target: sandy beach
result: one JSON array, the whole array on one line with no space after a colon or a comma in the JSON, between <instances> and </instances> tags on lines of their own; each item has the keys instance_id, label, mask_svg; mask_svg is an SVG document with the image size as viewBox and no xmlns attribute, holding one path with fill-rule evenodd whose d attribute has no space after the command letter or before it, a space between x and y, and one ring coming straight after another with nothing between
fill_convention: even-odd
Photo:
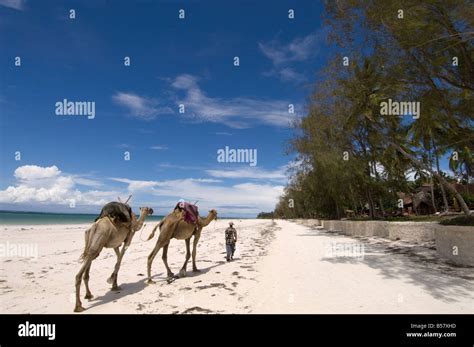
<instances>
[{"instance_id":1,"label":"sandy beach","mask_svg":"<svg viewBox=\"0 0 474 347\"><path fill-rule=\"evenodd\" d=\"M116 257L112 249L104 249L92 265L90 284L94 298L90 301L83 299L83 305L87 310L81 314L126 313L238 313L474 313L474 269L453 267L438 258L432 244L412 244L372 238L353 238L329 232L316 226L310 221L259 220L255 219L241 220L235 219L239 240L234 262L227 263L225 259L224 231L229 220L220 220L213 222L203 230L197 253L197 265L201 272L192 273L188 264L188 276L168 284L160 252L154 261L152 271L156 284L150 285L145 284L146 260L157 239L144 242L155 223L148 223L141 232L137 232L121 266L118 282L122 289L114 293L106 281L112 272ZM0 225L1 244L11 247L28 244L37 250L37 257L29 258L6 254L1 258L0 281L0 313L74 313L74 278L80 266L78 259L83 249L85 224L66 225ZM177 274L185 258L185 241L172 240L167 257L171 268ZM352 249L363 249L363 253L353 256L329 252L337 245ZM82 286L81 297L86 293Z\"/></svg>"}]
</instances>

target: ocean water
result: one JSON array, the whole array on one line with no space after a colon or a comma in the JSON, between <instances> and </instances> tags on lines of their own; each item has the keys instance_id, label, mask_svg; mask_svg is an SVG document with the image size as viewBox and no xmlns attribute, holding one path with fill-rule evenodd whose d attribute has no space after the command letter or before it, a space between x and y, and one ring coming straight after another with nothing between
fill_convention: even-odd
<instances>
[{"instance_id":1,"label":"ocean water","mask_svg":"<svg viewBox=\"0 0 474 347\"><path fill-rule=\"evenodd\" d=\"M0 211L0 225L26 225L49 224L74 224L93 223L98 214L80 214L58 213L27 212ZM145 221L157 221L161 220L163 216L148 216Z\"/></svg>"}]
</instances>

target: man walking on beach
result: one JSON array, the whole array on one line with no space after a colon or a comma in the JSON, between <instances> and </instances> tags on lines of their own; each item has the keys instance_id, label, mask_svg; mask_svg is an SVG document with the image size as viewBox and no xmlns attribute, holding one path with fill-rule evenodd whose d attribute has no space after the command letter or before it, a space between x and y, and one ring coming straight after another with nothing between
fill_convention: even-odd
<instances>
[{"instance_id":1,"label":"man walking on beach","mask_svg":"<svg viewBox=\"0 0 474 347\"><path fill-rule=\"evenodd\" d=\"M233 260L233 256L235 251L235 245L237 241L237 233L235 228L233 227L234 223L230 221L229 226L225 231L225 235L226 247L227 254L226 258L228 262L232 260Z\"/></svg>"}]
</instances>

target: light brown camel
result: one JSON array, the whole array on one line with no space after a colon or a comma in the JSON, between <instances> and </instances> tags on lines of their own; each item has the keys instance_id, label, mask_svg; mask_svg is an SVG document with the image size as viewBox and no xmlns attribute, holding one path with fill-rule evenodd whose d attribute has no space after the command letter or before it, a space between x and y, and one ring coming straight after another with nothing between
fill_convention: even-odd
<instances>
[{"instance_id":1,"label":"light brown camel","mask_svg":"<svg viewBox=\"0 0 474 347\"><path fill-rule=\"evenodd\" d=\"M199 272L196 266L196 248L201 235L202 228L208 225L212 220L217 219L217 211L212 208L206 218L198 217L197 225L187 223L183 219L174 225L167 220L168 216L163 219L153 230L148 239L149 240L153 237L157 228L160 227L160 234L156 244L153 250L148 257L147 268L147 274L148 278L147 283L151 284L155 283L151 278L151 267L154 258L161 248L163 249L162 259L166 268L168 278L173 278L174 276L169 267L167 261L167 253L169 244L172 238L180 240L185 240L186 248L186 256L185 261L179 273L179 277L185 277L187 264L191 256L190 247L190 239L194 235L192 257L193 271L195 272Z\"/></svg>"},{"instance_id":2,"label":"light brown camel","mask_svg":"<svg viewBox=\"0 0 474 347\"><path fill-rule=\"evenodd\" d=\"M112 290L118 290L117 281L117 277L121 262L126 250L129 246L133 237L134 233L142 228L144 220L147 215L151 214L153 210L147 207L140 208L140 216L138 220L135 214L131 213L132 219L131 223L125 223L114 221L111 217L107 216L98 219L85 233L85 248L80 258L83 264L75 278L76 296L76 302L74 312L81 312L85 310L82 306L80 298L80 288L82 279L84 279L86 290L85 298L90 299L93 297L89 288L89 273L92 261L97 258L103 248L113 248L117 256L117 261L115 265L114 271L107 282L112 284ZM122 250L119 249L123 242Z\"/></svg>"}]
</instances>

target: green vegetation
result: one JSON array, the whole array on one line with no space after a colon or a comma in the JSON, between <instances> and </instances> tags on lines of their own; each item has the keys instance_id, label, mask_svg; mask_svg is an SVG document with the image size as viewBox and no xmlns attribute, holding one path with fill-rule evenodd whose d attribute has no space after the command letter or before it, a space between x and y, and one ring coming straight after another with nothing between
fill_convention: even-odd
<instances>
[{"instance_id":1,"label":"green vegetation","mask_svg":"<svg viewBox=\"0 0 474 347\"><path fill-rule=\"evenodd\" d=\"M274 217L274 213L272 212L262 212L257 215L257 218L262 219L273 219Z\"/></svg>"},{"instance_id":2,"label":"green vegetation","mask_svg":"<svg viewBox=\"0 0 474 347\"><path fill-rule=\"evenodd\" d=\"M385 221L396 222L403 222L407 221L416 222L439 222L445 219L441 218L443 217L432 215L428 215L420 216L413 215L409 216L388 216L382 219ZM348 220L355 221L365 221L370 219L367 217L354 217L356 218L351 218Z\"/></svg>"},{"instance_id":3,"label":"green vegetation","mask_svg":"<svg viewBox=\"0 0 474 347\"><path fill-rule=\"evenodd\" d=\"M430 198L435 211L442 211L454 206L468 215L472 198L461 195L454 187L453 182L467 183L472 179L474 140L474 8L469 0L396 0L392 1L364 0L342 1L327 1L325 20L333 41L346 53L335 57L321 73L309 101L308 114L294 125L297 131L288 148L289 152L298 154L299 165L293 169L292 178L275 209L275 216L289 218L340 218L345 216L347 211L356 216L366 215L372 219L394 215L400 211L397 192L413 193L425 182L431 187ZM382 105L393 101L421 103L420 114L382 115ZM440 169L440 159L446 156L450 157L451 178ZM415 181L407 179L407 172L414 172ZM349 66L343 66L344 55L348 58Z\"/></svg>"},{"instance_id":4,"label":"green vegetation","mask_svg":"<svg viewBox=\"0 0 474 347\"><path fill-rule=\"evenodd\" d=\"M448 225L467 226L474 226L474 216L470 215L471 216L461 216L449 219L444 220L439 223L443 225Z\"/></svg>"}]
</instances>

